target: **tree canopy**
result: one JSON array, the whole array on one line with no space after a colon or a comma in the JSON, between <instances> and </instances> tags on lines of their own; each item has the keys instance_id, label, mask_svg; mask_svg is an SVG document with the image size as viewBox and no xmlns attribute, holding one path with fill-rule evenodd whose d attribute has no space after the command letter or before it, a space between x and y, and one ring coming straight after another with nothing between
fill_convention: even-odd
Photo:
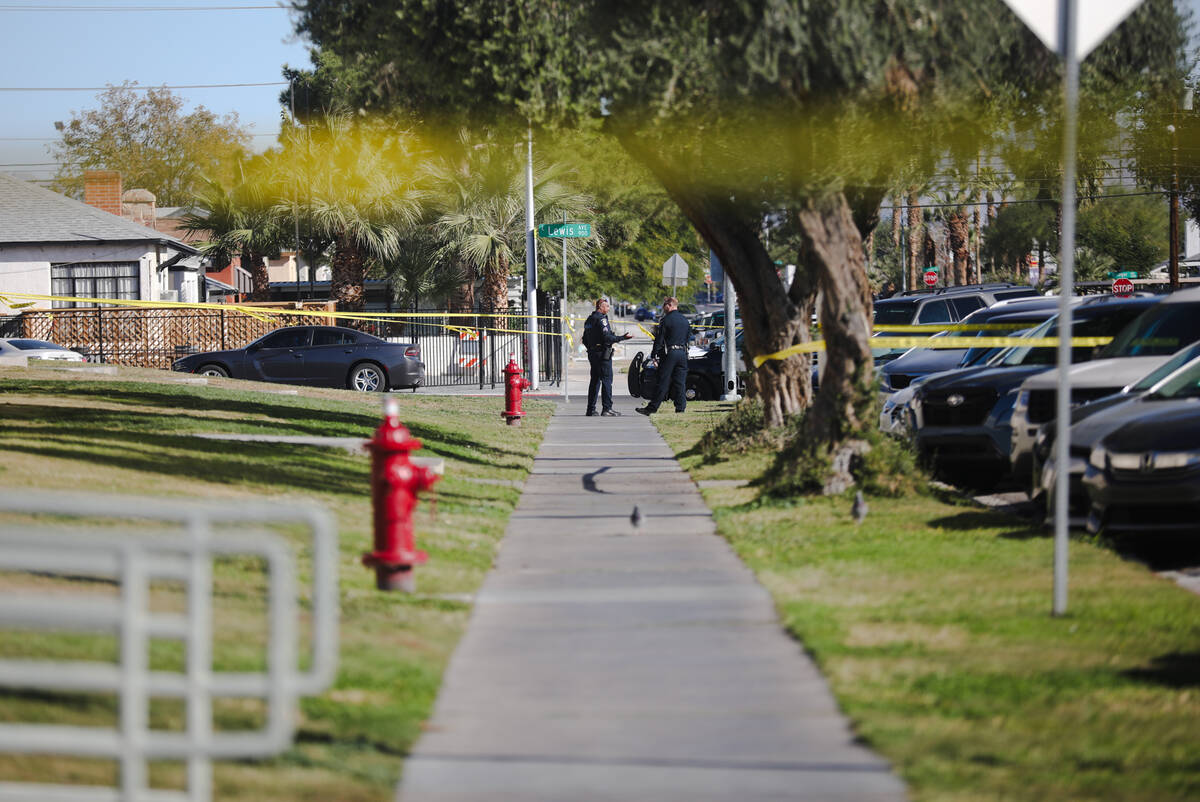
<instances>
[{"instance_id":1,"label":"tree canopy","mask_svg":"<svg viewBox=\"0 0 1200 802\"><path fill-rule=\"evenodd\" d=\"M53 184L58 191L82 197L84 171L95 169L120 171L125 188L143 188L153 192L160 206L180 206L190 203L194 195L204 190L204 176L231 184L239 160L245 156L251 138L247 129L240 124L236 113L219 116L202 105L185 114L185 100L164 87L140 91L133 82L110 87L97 96L99 107L72 113L72 119L61 126L59 141L50 147L61 166Z\"/></svg>"},{"instance_id":2,"label":"tree canopy","mask_svg":"<svg viewBox=\"0 0 1200 802\"><path fill-rule=\"evenodd\" d=\"M807 357L768 361L753 372L751 389L762 397L768 426L810 407L804 431L810 443L841 443L870 425L870 298L863 255L863 237L875 227L881 200L893 190L922 184L943 163L960 168L987 149L1023 154L1050 186L1057 169L1061 98L1060 63L1000 0L963 4L947 0L700 0L582 0L578 2L481 0L308 0L300 5L299 25L323 55L317 71L338 64L343 97L363 111L403 108L425 119L453 117L564 129L599 130L612 137L651 175L727 267L742 305L749 354L773 353L807 341L818 292L825 345L821 390L812 397ZM1180 82L1187 31L1171 0L1148 0L1087 59L1082 76L1080 149L1086 165L1104 145L1122 113L1135 109L1140 98ZM796 280L782 289L763 237L764 216L787 215L796 230Z\"/></svg>"}]
</instances>

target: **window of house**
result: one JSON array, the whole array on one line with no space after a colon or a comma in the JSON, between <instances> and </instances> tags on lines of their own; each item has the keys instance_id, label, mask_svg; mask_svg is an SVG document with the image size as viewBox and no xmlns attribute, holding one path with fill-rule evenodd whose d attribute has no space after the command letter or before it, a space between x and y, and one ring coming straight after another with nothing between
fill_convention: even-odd
<instances>
[{"instance_id":1,"label":"window of house","mask_svg":"<svg viewBox=\"0 0 1200 802\"><path fill-rule=\"evenodd\" d=\"M85 298L126 299L136 300L140 298L139 264L135 262L99 262L51 265L51 295L64 299ZM52 304L53 308L94 307L94 303L70 300L55 300Z\"/></svg>"}]
</instances>

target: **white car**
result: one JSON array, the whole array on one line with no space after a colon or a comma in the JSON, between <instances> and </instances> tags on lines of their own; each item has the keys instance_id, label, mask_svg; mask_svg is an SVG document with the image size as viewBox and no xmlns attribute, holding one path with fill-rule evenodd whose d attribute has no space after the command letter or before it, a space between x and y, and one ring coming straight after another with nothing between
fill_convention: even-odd
<instances>
[{"instance_id":1,"label":"white car","mask_svg":"<svg viewBox=\"0 0 1200 802\"><path fill-rule=\"evenodd\" d=\"M0 356L22 356L32 359L39 359L78 362L84 361L82 354L47 341L27 338L0 338Z\"/></svg>"}]
</instances>

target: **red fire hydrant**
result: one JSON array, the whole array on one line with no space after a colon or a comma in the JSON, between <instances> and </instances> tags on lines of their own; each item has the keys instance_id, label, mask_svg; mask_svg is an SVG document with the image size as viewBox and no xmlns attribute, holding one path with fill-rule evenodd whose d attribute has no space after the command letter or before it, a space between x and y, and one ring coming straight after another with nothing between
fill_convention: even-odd
<instances>
[{"instance_id":1,"label":"red fire hydrant","mask_svg":"<svg viewBox=\"0 0 1200 802\"><path fill-rule=\"evenodd\" d=\"M503 371L505 375L505 408L501 414L506 421L508 425L520 425L521 419L525 414L522 410L522 391L528 389L531 385L529 380L521 377L521 370L515 359L515 354L510 354L510 361Z\"/></svg>"},{"instance_id":2,"label":"red fire hydrant","mask_svg":"<svg viewBox=\"0 0 1200 802\"><path fill-rule=\"evenodd\" d=\"M427 553L416 548L412 519L419 491L430 489L440 477L428 468L412 464L409 454L423 446L398 419L399 403L389 395L384 402L384 419L368 444L372 454L372 492L374 527L374 551L363 555L362 562L376 571L378 589L412 592L415 588L415 566L427 561Z\"/></svg>"}]
</instances>

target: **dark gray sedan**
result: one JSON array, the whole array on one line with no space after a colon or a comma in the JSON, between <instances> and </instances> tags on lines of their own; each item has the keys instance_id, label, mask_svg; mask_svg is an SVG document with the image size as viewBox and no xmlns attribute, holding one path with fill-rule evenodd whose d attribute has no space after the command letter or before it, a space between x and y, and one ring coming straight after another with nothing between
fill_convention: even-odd
<instances>
[{"instance_id":1,"label":"dark gray sedan","mask_svg":"<svg viewBox=\"0 0 1200 802\"><path fill-rule=\"evenodd\" d=\"M171 367L174 371L213 376L315 386L340 387L366 392L405 388L415 389L424 383L425 371L418 344L392 343L365 333L345 328L321 326L298 326L276 330L240 349L193 354L175 361Z\"/></svg>"}]
</instances>

